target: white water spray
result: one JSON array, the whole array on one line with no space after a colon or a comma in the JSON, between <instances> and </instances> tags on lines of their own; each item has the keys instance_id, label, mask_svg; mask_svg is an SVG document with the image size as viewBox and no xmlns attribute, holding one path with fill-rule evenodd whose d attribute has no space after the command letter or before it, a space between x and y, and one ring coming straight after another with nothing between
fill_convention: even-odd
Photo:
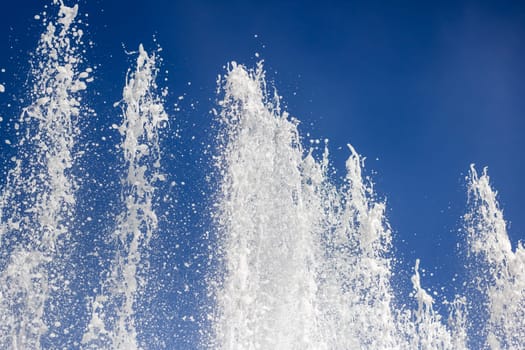
<instances>
[{"instance_id":1,"label":"white water spray","mask_svg":"<svg viewBox=\"0 0 525 350\"><path fill-rule=\"evenodd\" d=\"M79 47L82 42L82 31L74 24L78 6L68 7L60 2L58 24L49 23L39 42L32 71L34 86L30 97L33 103L24 109L15 128L23 131L18 143L19 152L13 160L15 167L8 173L7 180L0 199L0 246L2 250L0 280L0 347L4 349L41 349L41 338L45 336L50 342L60 334L67 334L69 326L61 321L64 316L57 305L74 292L69 289L68 273L64 270L68 263L69 246L75 212L75 193L77 182L70 173L74 163L73 151L78 133L77 123L81 113L79 92L85 89L90 72L80 70L83 60L79 53Z\"/></svg>"},{"instance_id":2,"label":"white water spray","mask_svg":"<svg viewBox=\"0 0 525 350\"><path fill-rule=\"evenodd\" d=\"M521 241L513 251L507 232L505 219L496 199L497 194L491 187L486 167L480 177L473 166L471 166L469 180L469 201L472 208L465 217L469 249L478 262L475 280L485 299L484 304L477 305L477 309L486 308L488 313L488 319L482 330L481 337L486 338L485 346L491 349L520 349L524 347L523 335L525 331L525 249Z\"/></svg>"},{"instance_id":3,"label":"white water spray","mask_svg":"<svg viewBox=\"0 0 525 350\"><path fill-rule=\"evenodd\" d=\"M364 159L351 145L342 186L330 175L328 145L322 156L316 156L316 150L305 150L298 130L298 121L282 110L278 93L268 93L262 62L253 71L232 62L225 77L221 78L219 169L221 178L216 211L218 242L221 265L212 285L216 312L210 316L214 335L202 341L211 349L466 349L470 343L490 349L522 349L525 327L525 249L521 243L513 251L502 213L486 172L479 176L472 167L469 183L470 211L465 217L473 278L483 303L467 294L451 301L448 318L435 311L437 299L426 290L419 271L420 261L415 261L411 295L397 300L391 280L396 267L392 249L392 232L385 215L386 204L376 198L371 181L363 176ZM159 227L156 206L158 180L162 181L158 128L169 121L155 82L159 60L140 46L135 70L129 70L121 102L123 123L114 127L122 135L122 160L127 168L121 184L123 210L111 225L109 269L99 273L99 286L74 315L71 305L80 299L71 285L75 271L72 256L76 245L87 245L83 251L92 251L87 240L73 239L77 229L77 193L83 178L72 176L74 170L82 171L75 154L80 132L77 123L84 110L81 94L91 80L91 68L82 69L82 30L76 26L77 6L69 7L55 0L59 13L57 21L49 22L36 51L30 104L13 127L19 131L18 151L0 194L0 349L84 348L89 349L147 349L170 342L154 342L163 335L146 333L145 323L143 302L152 298L144 288L154 277L148 271L150 244ZM159 315L170 322L185 315ZM101 232L91 232L93 238L100 239ZM200 323L199 334L208 334Z\"/></svg>"},{"instance_id":4,"label":"white water spray","mask_svg":"<svg viewBox=\"0 0 525 350\"><path fill-rule=\"evenodd\" d=\"M145 297L138 294L147 280L144 256L147 252L152 235L157 227L158 221L153 206L156 188L154 183L165 178L160 172L160 153L158 139L158 128L169 121L161 100L156 94L157 86L155 80L158 62L155 54L149 56L140 44L135 71L128 74L123 94L122 106L124 121L118 129L123 137L122 147L125 162L128 166L127 175L123 182L122 198L125 203L125 211L118 217L113 239L117 247L117 254L113 260L107 280L103 282L101 295L97 296L92 304L92 317L82 341L86 348L99 349L139 349L135 316L136 307L140 304L138 298Z\"/></svg>"},{"instance_id":5,"label":"white water spray","mask_svg":"<svg viewBox=\"0 0 525 350\"><path fill-rule=\"evenodd\" d=\"M302 148L296 121L289 119L287 113L281 111L277 93L272 96L267 92L262 62L252 71L232 62L225 78L221 81L224 93L220 118L223 128L220 168L223 180L218 203L224 262L224 280L218 282L216 328L211 347L223 349L347 349L356 348L385 349L460 349L465 347L465 333L459 308L455 308L448 325L442 323L439 315L432 308L433 299L420 285L417 262L413 281L418 311L396 309L391 284L392 267L390 258L391 232L384 215L386 205L375 200L372 185L366 185L361 175L363 160L351 145L344 187L338 189L327 176L328 154L326 147L322 160L316 161L311 152L305 153Z\"/></svg>"},{"instance_id":6,"label":"white water spray","mask_svg":"<svg viewBox=\"0 0 525 350\"><path fill-rule=\"evenodd\" d=\"M225 94L221 119L225 129L225 147L223 151L224 175L220 208L227 276L224 282L224 290L219 294L220 315L217 321L217 337L215 346L224 349L264 349L277 348L302 349L320 349L324 347L318 332L319 313L315 303L317 288L315 281L316 265L320 252L317 243L317 215L311 215L314 208L309 201L302 175L303 155L295 123L288 120L287 113L281 114L278 98L267 97L264 85L264 73L260 64L255 71L250 72L232 62L231 68L225 80Z\"/></svg>"},{"instance_id":7,"label":"white water spray","mask_svg":"<svg viewBox=\"0 0 525 350\"><path fill-rule=\"evenodd\" d=\"M337 199L324 208L329 219L325 228L326 260L324 264L322 298L325 303L325 312L328 322L325 326L331 349L359 348L365 346L372 348L401 348L402 344L396 324L395 315L392 308L393 292L390 285L391 269L391 261L388 256L391 244L391 231L384 215L385 204L373 200L373 187L365 185L361 172L364 160L349 144L351 154L346 163L347 172L344 187L339 191L334 188L332 197ZM376 334L383 334L378 338Z\"/></svg>"}]
</instances>

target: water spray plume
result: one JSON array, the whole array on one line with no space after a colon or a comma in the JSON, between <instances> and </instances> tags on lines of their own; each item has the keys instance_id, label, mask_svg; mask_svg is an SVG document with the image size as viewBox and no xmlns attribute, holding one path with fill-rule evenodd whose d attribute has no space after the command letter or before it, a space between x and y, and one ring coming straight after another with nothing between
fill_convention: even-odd
<instances>
[{"instance_id":1,"label":"water spray plume","mask_svg":"<svg viewBox=\"0 0 525 350\"><path fill-rule=\"evenodd\" d=\"M232 350L278 349L325 350L368 349L523 349L525 329L525 248L521 242L514 249L507 233L507 225L485 168L480 176L472 165L468 178L468 210L464 218L466 272L474 283L460 290L450 302L428 286L421 260L416 259L411 278L412 292L405 295L393 278L403 268L394 249L395 237L388 220L386 202L376 194L371 178L366 175L365 158L349 143L345 174L341 177L333 170L328 144L307 148L299 130L299 120L290 116L275 88L268 83L262 60L252 69L232 61L218 81L219 103L215 111L216 151L214 174L205 176L216 193L201 192L203 201L215 199L206 209L215 221L204 224L206 234L199 243L208 247L208 258L183 263L187 273L203 277L209 268L207 279L195 284L183 282L176 258L161 260L182 253L179 243L193 244L196 232L178 235L167 222L178 216L161 205L177 195L162 192L165 180L176 189L175 175L163 170L171 158L164 159L161 129L171 121L165 108L167 91L157 86L160 58L140 45L125 79L121 100L115 104L122 121L113 124L101 119L102 127L115 133L120 141L110 151L116 160L95 156L108 165L104 170L120 179L114 201L89 212L99 217L100 225L85 225L83 211L89 203L90 186L111 187L102 180L106 174L90 174L82 164L89 158L89 132L82 128L84 118L97 116L83 98L92 80L93 69L87 66L78 5L66 6L62 0L52 0L58 15L47 19L32 61L30 100L13 124L18 133L16 152L0 190L0 349L139 349L170 348L183 337L195 341L185 347ZM206 284L206 305L187 307L181 300ZM195 335L168 334L159 322L175 325L172 332L184 332L176 320L191 321ZM192 215L185 225L208 215L195 209L194 197L191 203ZM186 196L170 202L170 210L183 208ZM170 279L169 290L161 290L161 279ZM161 243L177 240L172 252ZM155 306L157 294L166 297ZM90 269L82 265L87 261L94 262ZM160 263L164 268L155 270L151 266ZM164 277L157 271L169 271Z\"/></svg>"}]
</instances>

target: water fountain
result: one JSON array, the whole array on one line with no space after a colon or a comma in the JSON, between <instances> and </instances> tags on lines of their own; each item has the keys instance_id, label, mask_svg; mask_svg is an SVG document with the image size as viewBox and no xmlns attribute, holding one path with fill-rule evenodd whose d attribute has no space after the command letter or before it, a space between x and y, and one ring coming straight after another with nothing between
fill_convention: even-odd
<instances>
[{"instance_id":1,"label":"water fountain","mask_svg":"<svg viewBox=\"0 0 525 350\"><path fill-rule=\"evenodd\" d=\"M479 177L473 165L467 179L469 202L464 224L468 272L477 283L448 303L449 312L446 316L435 310L436 298L425 289L417 259L411 278L413 293L398 301L392 281L396 261L392 247L392 232L386 216L386 204L377 198L371 180L363 176L364 159L350 144L344 179L333 178L327 141L322 150L306 149L298 129L298 120L289 116L274 89L267 84L262 60L253 70L232 61L218 81L220 98L215 115L217 125L215 169L218 180L216 193L210 193L214 222L209 224L208 293L209 306L191 311L203 315L168 315L159 322L173 322L174 318L191 319L199 330L200 342L186 343L185 347L220 349L465 349L469 348L518 349L525 345L521 335L525 329L525 248L520 244L512 250L503 216L485 169ZM120 176L120 197L117 212L102 224L107 230L82 235L78 202L86 180L81 163L81 119L94 116L83 97L93 79L93 70L84 63L83 32L76 19L79 8L54 0L59 16L48 22L34 55L30 101L13 124L18 131L17 152L1 185L0 200L0 347L4 349L139 349L170 348L171 341L158 341L167 335L148 333L157 328L143 317L153 296L146 289L158 278L150 267L151 242L163 224L156 204L163 195L158 188L170 177L161 170L164 162L158 131L170 122L162 101L167 91L157 87L158 55L139 46L133 68L128 71L120 103L122 123L109 126L122 137L116 152L124 170ZM87 255L96 261L93 282L82 276L82 263ZM95 238L105 243L104 254L90 246ZM185 263L186 268L205 268L200 264ZM185 285L180 288L186 292L195 286Z\"/></svg>"}]
</instances>

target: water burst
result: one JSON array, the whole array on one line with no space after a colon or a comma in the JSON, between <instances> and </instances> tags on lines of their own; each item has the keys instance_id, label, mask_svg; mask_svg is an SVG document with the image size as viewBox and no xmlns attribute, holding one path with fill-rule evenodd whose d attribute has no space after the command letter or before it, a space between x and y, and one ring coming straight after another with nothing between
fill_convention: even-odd
<instances>
[{"instance_id":1,"label":"water burst","mask_svg":"<svg viewBox=\"0 0 525 350\"><path fill-rule=\"evenodd\" d=\"M152 206L156 190L155 183L165 179L159 171L160 165L160 153L158 139L158 129L162 123L167 123L168 118L160 98L156 93L157 86L155 80L157 63L155 54L149 56L140 44L135 72L129 73L123 93L122 107L124 120L118 129L123 138L122 147L125 161L128 167L126 177L123 181L122 198L125 203L125 211L117 218L116 229L113 236L114 243L117 247L116 255L111 264L111 270L102 286L102 294L96 297L92 304L92 317L82 341L86 348L101 349L138 349L135 309L139 304L139 293L148 279L145 259L151 238L158 225L158 218Z\"/></svg>"},{"instance_id":2,"label":"water burst","mask_svg":"<svg viewBox=\"0 0 525 350\"><path fill-rule=\"evenodd\" d=\"M525 249L521 241L513 251L506 229L506 223L496 198L497 193L492 189L486 167L480 177L472 164L470 171L469 180L469 194L470 210L465 216L465 220L468 244L471 257L474 261L472 268L478 291L482 293L482 303L470 305L472 312L486 313L484 322L477 336L485 339L483 345L491 349L520 349L523 345L522 335L525 329Z\"/></svg>"},{"instance_id":3,"label":"water burst","mask_svg":"<svg viewBox=\"0 0 525 350\"><path fill-rule=\"evenodd\" d=\"M190 310L162 308L162 315L148 316L156 288L148 288L160 278L151 270L154 239L165 233L168 210L161 215L157 199L173 197L160 192L161 184L173 175L160 170L165 166L159 132L169 122L164 99L168 90L160 90L156 82L159 66L158 52L148 52L140 45L133 68L128 71L120 103L122 122L106 127L120 134L117 157L124 170L120 177L120 205L104 207L106 211L116 211L101 232L81 233L84 183L91 178L80 164L83 157L81 120L91 114L83 97L92 80L93 69L86 67L77 5L70 7L56 0L57 17L47 23L33 58L31 103L23 108L13 127L18 131L17 153L0 191L0 348L5 349L134 349L169 348L179 334L166 335L151 320L176 324L178 319L194 322L199 343L184 345L212 349L465 349L470 348L519 349L524 347L525 315L525 248L521 242L513 249L506 230L506 223L485 169L480 177L472 165L468 181L469 211L464 217L468 274L474 282L446 304L449 312L438 312L439 295L426 289L419 258L414 265L409 296L396 293L393 277L399 267L393 248L395 240L386 213L386 202L378 198L371 179L365 176L365 159L349 144L345 176L337 178L330 160L328 141L323 149L306 147L299 131L299 120L288 115L276 90L267 84L262 60L253 70L232 61L219 81L220 98L217 115L216 171L217 193L202 193L203 197L216 199L209 209L215 221L207 224L205 242L210 251L207 263L180 263L200 276L209 268L207 305ZM195 288L169 275L177 289L164 295L182 299ZM93 282L82 276L84 256L78 257L77 253L89 254L96 263ZM103 253L93 247L92 239L105 242ZM168 259L161 264L172 264L175 272L178 263ZM169 204L183 206L183 197ZM189 239L179 235L169 235L170 239ZM107 171L119 175L118 171L108 166ZM207 216L193 209L194 216ZM180 302L166 299L166 305ZM101 180L97 185L110 187Z\"/></svg>"},{"instance_id":4,"label":"water burst","mask_svg":"<svg viewBox=\"0 0 525 350\"><path fill-rule=\"evenodd\" d=\"M23 110L16 126L24 132L18 143L18 154L13 160L16 166L9 172L0 199L0 237L2 249L0 259L0 347L5 348L40 348L44 336L49 343L60 334L68 334L68 330L76 325L62 322L68 316L60 310L60 304L65 302L75 293L70 289L71 275L67 269L71 251L71 236L74 230L76 178L70 173L75 161L73 153L79 131L77 125L82 114L81 93L89 79L90 69L81 70L83 59L79 51L83 33L74 25L78 6L68 7L60 3L57 24L49 23L39 42L32 71L34 86L30 94L32 103Z\"/></svg>"},{"instance_id":5,"label":"water burst","mask_svg":"<svg viewBox=\"0 0 525 350\"><path fill-rule=\"evenodd\" d=\"M397 309L391 284L392 268L390 253L392 234L385 216L385 204L376 200L373 187L362 178L363 159L350 144L350 154L346 166L347 173L342 187L337 187L327 173L329 162L327 145L321 159L316 160L312 154L313 150L303 150L297 127L298 122L281 109L278 95L267 92L262 62L253 71L233 62L222 82L224 97L219 103L221 107L220 120L223 126L220 168L223 180L218 204L221 230L224 278L218 282L216 328L211 347L225 349L347 349L351 348L396 349L414 348L427 349L464 349L466 339L460 298L454 302L449 322L445 325L433 308L433 299L421 286L417 260L413 278L414 296L418 304L417 310Z\"/></svg>"}]
</instances>

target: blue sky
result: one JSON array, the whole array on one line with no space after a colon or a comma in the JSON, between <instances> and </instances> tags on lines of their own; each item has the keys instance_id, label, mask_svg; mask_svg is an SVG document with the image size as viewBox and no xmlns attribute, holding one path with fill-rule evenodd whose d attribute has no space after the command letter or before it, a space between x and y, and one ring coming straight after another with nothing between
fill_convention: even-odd
<instances>
[{"instance_id":1,"label":"blue sky","mask_svg":"<svg viewBox=\"0 0 525 350\"><path fill-rule=\"evenodd\" d=\"M455 250L462 215L466 212L466 176L470 163L487 166L510 227L511 242L525 238L525 219L523 215L525 148L525 5L518 1L441 1L432 3L417 1L268 1L260 2L238 1L96 0L80 2L80 12L87 15L86 37L95 44L86 53L86 60L97 69L88 100L99 116L90 126L112 125L119 117L111 105L120 98L126 70L133 59L124 52L135 50L141 42L150 50L160 45L163 64L160 85L170 87L166 109L176 119L168 132L180 131L180 138L165 135L166 154L174 154L173 166L176 177L202 180L209 166L200 154L203 145L213 142L213 119L208 111L215 106L216 78L231 59L252 67L260 58L264 59L269 79L275 84L290 113L300 119L304 137L308 131L313 138L329 139L335 167L342 171L348 152L345 146L350 141L367 160L366 167L376 183L376 191L387 200L388 216L395 233L394 245L403 267L408 270L419 256L423 267L436 273L423 284L453 289L449 279L462 269ZM0 95L1 134L9 133L8 119L16 116L23 105L19 100L27 87L28 58L43 28L32 16L42 12L44 2L22 0L3 4L0 13L0 69L0 84L6 85L6 92ZM181 193L181 202L203 202L198 190ZM198 230L199 217L182 225L187 231ZM2 143L2 165L14 150Z\"/></svg>"}]
</instances>

